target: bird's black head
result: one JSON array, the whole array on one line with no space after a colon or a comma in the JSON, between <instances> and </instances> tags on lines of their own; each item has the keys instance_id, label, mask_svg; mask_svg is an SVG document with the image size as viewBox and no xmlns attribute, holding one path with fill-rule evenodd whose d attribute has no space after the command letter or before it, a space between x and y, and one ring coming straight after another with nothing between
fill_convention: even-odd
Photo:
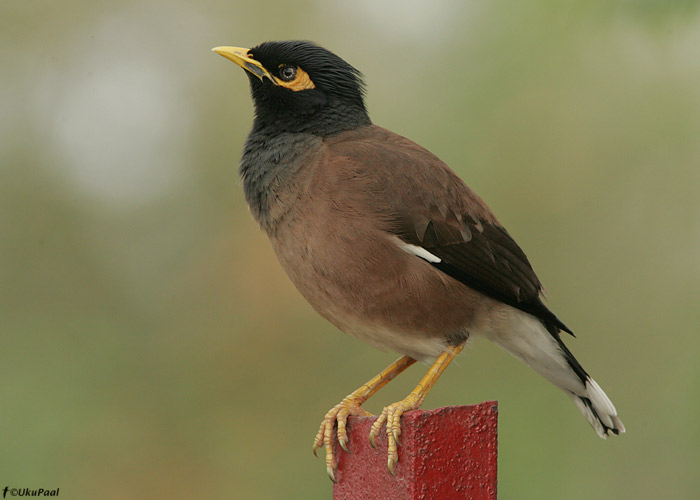
<instances>
[{"instance_id":1,"label":"bird's black head","mask_svg":"<svg viewBox=\"0 0 700 500\"><path fill-rule=\"evenodd\" d=\"M232 47L218 47L213 50L247 70L251 85L251 91L255 106L255 117L254 130L263 130L274 133L301 132L324 136L370 124L364 102L364 85L360 72L335 54L308 41L264 42L251 49Z\"/></svg>"}]
</instances>

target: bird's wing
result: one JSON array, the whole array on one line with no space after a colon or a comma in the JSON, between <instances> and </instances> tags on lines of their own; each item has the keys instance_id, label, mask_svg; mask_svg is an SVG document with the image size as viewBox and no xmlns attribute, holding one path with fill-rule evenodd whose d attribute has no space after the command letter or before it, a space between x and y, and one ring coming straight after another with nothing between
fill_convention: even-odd
<instances>
[{"instance_id":1,"label":"bird's wing","mask_svg":"<svg viewBox=\"0 0 700 500\"><path fill-rule=\"evenodd\" d=\"M541 301L542 286L525 254L482 201L452 170L433 154L407 139L374 126L375 132L359 140L352 141L351 147L340 147L338 152L363 169L368 169L362 174L372 178L372 195L383 207L377 207L375 214L383 219L384 227L404 244L403 249L425 260L441 271L466 285L502 302L538 317L554 336L560 330L572 333Z\"/></svg>"}]
</instances>

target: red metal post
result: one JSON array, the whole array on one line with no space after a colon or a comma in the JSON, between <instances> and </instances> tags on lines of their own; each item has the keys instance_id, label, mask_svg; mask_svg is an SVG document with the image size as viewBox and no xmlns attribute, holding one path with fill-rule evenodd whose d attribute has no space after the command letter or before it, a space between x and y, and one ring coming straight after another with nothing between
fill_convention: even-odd
<instances>
[{"instance_id":1,"label":"red metal post","mask_svg":"<svg viewBox=\"0 0 700 500\"><path fill-rule=\"evenodd\" d=\"M384 431L376 440L377 449L372 448L368 439L370 428L376 417L350 417L348 423L349 453L344 452L336 443L335 452L338 458L337 481L333 488L333 500L496 500L497 472L497 402L489 401L478 405L446 407L434 410L418 410L405 413L402 417L401 445L399 449L399 461L395 467L396 477L390 474L387 467L387 443Z\"/></svg>"}]
</instances>

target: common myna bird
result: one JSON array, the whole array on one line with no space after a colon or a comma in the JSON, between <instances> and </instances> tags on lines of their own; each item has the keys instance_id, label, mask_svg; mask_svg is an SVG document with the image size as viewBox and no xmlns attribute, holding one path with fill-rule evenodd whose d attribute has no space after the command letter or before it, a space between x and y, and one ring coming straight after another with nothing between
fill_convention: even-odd
<instances>
[{"instance_id":1,"label":"common myna bird","mask_svg":"<svg viewBox=\"0 0 700 500\"><path fill-rule=\"evenodd\" d=\"M601 438L626 431L615 408L600 386L586 372L561 340L561 332L573 333L542 301L542 286L526 256L482 200L440 158L406 138L371 123L364 102L364 84L360 72L333 53L308 41L265 42L253 48L219 47L212 49L247 70L256 114L241 158L240 173L250 211L269 237L282 267L315 310L338 328L381 349L397 351L403 356L327 412L314 442L314 453L325 444L327 472L333 480L336 463L332 448L335 426L339 445L347 451L346 423L349 415L370 415L360 406L388 382L418 360L432 363L426 375L405 399L385 407L373 425L369 437L372 442L385 426L388 439L388 466L392 474L398 458L401 413L418 408L438 378L472 335L484 336L503 347L567 393Z\"/></svg>"}]
</instances>

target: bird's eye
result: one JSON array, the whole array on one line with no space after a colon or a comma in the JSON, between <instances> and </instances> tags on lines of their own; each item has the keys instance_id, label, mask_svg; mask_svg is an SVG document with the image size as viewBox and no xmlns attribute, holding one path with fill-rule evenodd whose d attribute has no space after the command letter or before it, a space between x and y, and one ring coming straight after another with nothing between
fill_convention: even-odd
<instances>
[{"instance_id":1,"label":"bird's eye","mask_svg":"<svg viewBox=\"0 0 700 500\"><path fill-rule=\"evenodd\" d=\"M280 77L284 81L290 81L294 79L297 74L297 70L295 66L284 65L279 68L278 73Z\"/></svg>"}]
</instances>

